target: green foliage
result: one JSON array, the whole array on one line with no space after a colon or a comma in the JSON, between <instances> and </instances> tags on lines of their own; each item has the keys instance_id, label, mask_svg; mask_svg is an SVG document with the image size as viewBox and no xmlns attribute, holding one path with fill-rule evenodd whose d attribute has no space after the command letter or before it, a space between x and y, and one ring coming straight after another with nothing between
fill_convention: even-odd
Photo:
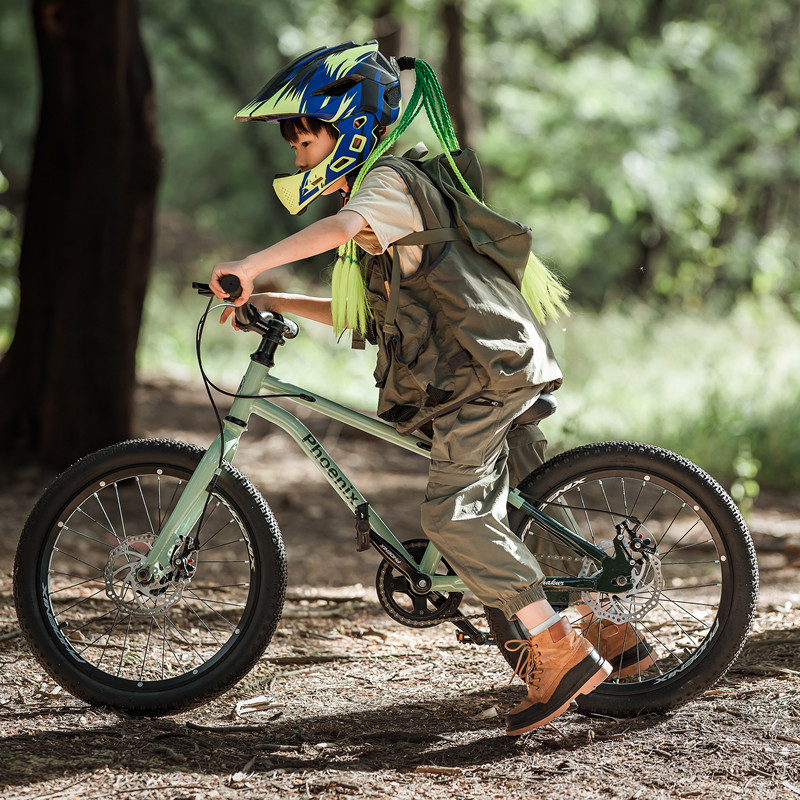
<instances>
[{"instance_id":1,"label":"green foliage","mask_svg":"<svg viewBox=\"0 0 800 800\"><path fill-rule=\"evenodd\" d=\"M550 337L566 378L563 389L558 392L559 413L544 426L557 450L589 441L624 438L646 441L677 451L700 464L745 499L756 496L759 485L792 491L800 480L800 440L797 435L797 409L800 404L800 323L777 300L741 301L729 312L677 311L666 313L632 300L600 312L577 312L559 328L550 329Z\"/></svg>"},{"instance_id":2,"label":"green foliage","mask_svg":"<svg viewBox=\"0 0 800 800\"><path fill-rule=\"evenodd\" d=\"M740 2L736 16L723 4L630 2L610 4L594 0L538 3L536 14L525 13L525 4L508 0L487 10L486 62L475 85L487 122L479 152L494 169L494 191L508 207L534 225L538 251L550 256L566 274L575 297L594 304L634 292L647 298L671 300L695 309L710 297L730 304L741 293L777 296L790 303L800 287L800 249L795 222L800 210L800 146L798 140L800 93L800 11L796 4Z\"/></svg>"},{"instance_id":3,"label":"green foliage","mask_svg":"<svg viewBox=\"0 0 800 800\"><path fill-rule=\"evenodd\" d=\"M800 4L781 0L667 0L656 4L638 0L476 0L462 5L467 31L465 71L491 206L534 227L534 249L565 276L573 295L573 317L551 333L566 376L559 412L545 427L558 448L601 438L641 438L681 451L726 481L745 505L762 486L795 489L800 478L796 412L800 399L800 232ZM309 0L266 6L253 0L142 0L142 26L156 79L158 121L165 153L161 217L189 216L180 262L184 275L205 279L214 260L241 257L334 210L320 202L300 219L287 216L271 190L273 173L292 170L291 154L274 125L234 124L232 117L291 57L322 44L373 38L375 17L390 11L408 33L404 55L420 55L441 75L444 34L426 0ZM0 204L0 349L7 344L15 312L18 227L36 120L36 70L28 7L9 2L0 9L0 118L3 122L0 170L10 185ZM300 383L313 373L317 390L372 409L371 357L341 346L329 355L330 331L308 324L278 373ZM197 298L171 299L172 259L162 264L147 306L139 363L148 371L192 367ZM234 385L242 371L230 354L235 341L246 351L251 337L233 335L210 322L208 360L214 373ZM397 153L421 139L433 148L436 136L420 115L398 145ZM319 277L330 259L324 257L310 268Z\"/></svg>"}]
</instances>

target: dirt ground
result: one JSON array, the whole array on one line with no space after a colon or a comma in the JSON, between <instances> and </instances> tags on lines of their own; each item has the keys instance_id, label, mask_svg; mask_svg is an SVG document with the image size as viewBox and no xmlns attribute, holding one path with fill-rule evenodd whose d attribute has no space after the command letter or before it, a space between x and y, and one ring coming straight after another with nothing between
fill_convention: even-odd
<instances>
[{"instance_id":1,"label":"dirt ground","mask_svg":"<svg viewBox=\"0 0 800 800\"><path fill-rule=\"evenodd\" d=\"M255 424L237 456L237 463L259 486L276 514L287 546L290 575L287 606L273 644L248 677L227 694L195 711L158 719L135 719L93 708L60 690L32 658L16 627L10 571L17 537L31 506L53 476L28 468L0 476L0 795L4 798L153 798L172 800L208 798L470 798L800 798L800 498L762 497L748 520L759 550L762 590L753 634L741 658L717 687L672 713L635 718L587 717L572 710L538 731L514 740L503 735L503 714L525 692L494 648L457 644L454 629L447 624L422 631L402 627L383 614L373 587L377 555L355 552L352 517L287 437ZM425 459L348 433L340 424L323 422L313 427L375 508L403 540L417 535L417 509L425 484ZM140 387L138 432L208 444L215 422L200 391L164 381ZM258 710L237 709L237 703L263 697Z\"/></svg>"}]
</instances>

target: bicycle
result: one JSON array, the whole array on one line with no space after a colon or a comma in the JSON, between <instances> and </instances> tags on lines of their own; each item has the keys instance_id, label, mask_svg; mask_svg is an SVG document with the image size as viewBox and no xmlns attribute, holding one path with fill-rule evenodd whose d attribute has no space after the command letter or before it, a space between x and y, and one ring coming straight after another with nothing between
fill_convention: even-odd
<instances>
[{"instance_id":1,"label":"bicycle","mask_svg":"<svg viewBox=\"0 0 800 800\"><path fill-rule=\"evenodd\" d=\"M20 625L34 655L57 683L88 703L140 715L160 715L193 708L223 693L246 675L268 646L281 614L286 582L286 558L278 525L263 495L230 463L252 414L283 428L313 462L355 516L356 549L376 548L383 557L375 579L379 602L392 619L415 628L453 622L461 642L497 645L512 667L516 660L504 645L527 634L520 622L507 620L498 609L485 608L489 631L479 631L459 609L466 587L432 544L423 538L400 542L320 442L295 415L272 401L280 396L397 446L428 457L432 445L422 436L400 436L392 426L271 375L277 348L299 335L296 323L246 304L237 310L238 326L261 336L218 436L207 450L168 440L138 440L112 445L83 458L59 476L35 506L21 536L14 567L14 591ZM667 709L697 696L725 673L743 647L755 609L759 578L753 545L740 512L719 484L689 460L657 447L630 442L608 442L577 447L546 462L509 494L509 523L536 553L546 574L545 591L550 603L574 618L578 602L602 619L629 623L653 653L653 665L626 678L611 677L577 703L583 711L620 717ZM527 415L531 422L554 412L555 399L544 395ZM200 293L210 293L206 284L192 284ZM198 345L208 307L198 328Z\"/></svg>"}]
</instances>

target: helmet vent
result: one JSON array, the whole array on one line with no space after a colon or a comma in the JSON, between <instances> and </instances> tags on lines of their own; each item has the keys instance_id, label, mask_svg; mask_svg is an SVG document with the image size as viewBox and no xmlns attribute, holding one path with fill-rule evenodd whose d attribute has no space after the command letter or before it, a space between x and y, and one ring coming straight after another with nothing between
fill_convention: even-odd
<instances>
[{"instance_id":1,"label":"helmet vent","mask_svg":"<svg viewBox=\"0 0 800 800\"><path fill-rule=\"evenodd\" d=\"M351 75L342 78L327 85L312 93L313 96L324 95L322 96L340 97L358 85L364 78L359 75Z\"/></svg>"}]
</instances>

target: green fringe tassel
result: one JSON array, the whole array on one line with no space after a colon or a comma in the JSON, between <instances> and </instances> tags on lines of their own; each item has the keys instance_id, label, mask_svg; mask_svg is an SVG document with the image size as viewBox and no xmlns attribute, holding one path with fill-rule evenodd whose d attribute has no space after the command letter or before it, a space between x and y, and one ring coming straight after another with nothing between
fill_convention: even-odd
<instances>
[{"instance_id":1,"label":"green fringe tassel","mask_svg":"<svg viewBox=\"0 0 800 800\"><path fill-rule=\"evenodd\" d=\"M570 292L560 281L540 260L535 254L531 252L524 272L520 291L538 321L543 324L548 318L555 319L561 314L570 315L566 302Z\"/></svg>"},{"instance_id":2,"label":"green fringe tassel","mask_svg":"<svg viewBox=\"0 0 800 800\"><path fill-rule=\"evenodd\" d=\"M396 126L370 154L353 184L352 191L356 192L375 161L393 145L423 108L443 150L466 193L477 199L454 163L450 152L460 148L439 82L432 68L423 59L415 59L416 84L410 100ZM332 314L334 328L338 336L347 328L365 334L367 322L372 317L366 296L366 289L355 242L351 240L339 248L332 276ZM548 318L557 318L560 313L570 315L565 302L570 294L560 280L531 252L522 280L521 292L537 320L543 323Z\"/></svg>"},{"instance_id":3,"label":"green fringe tassel","mask_svg":"<svg viewBox=\"0 0 800 800\"><path fill-rule=\"evenodd\" d=\"M356 330L363 334L366 330L367 321L371 313L367 301L365 284L358 258L356 243L351 240L340 247L332 275L332 295L331 308L334 330L338 336L346 329Z\"/></svg>"}]
</instances>

